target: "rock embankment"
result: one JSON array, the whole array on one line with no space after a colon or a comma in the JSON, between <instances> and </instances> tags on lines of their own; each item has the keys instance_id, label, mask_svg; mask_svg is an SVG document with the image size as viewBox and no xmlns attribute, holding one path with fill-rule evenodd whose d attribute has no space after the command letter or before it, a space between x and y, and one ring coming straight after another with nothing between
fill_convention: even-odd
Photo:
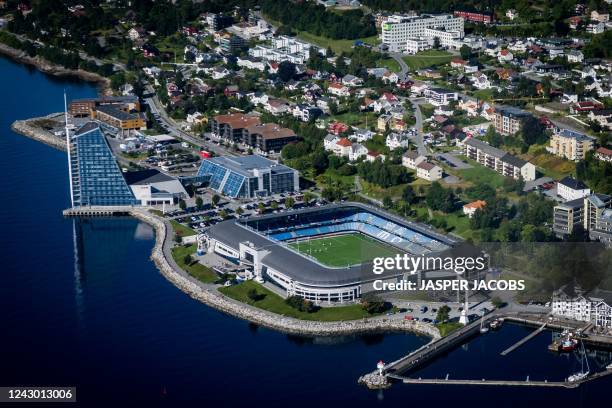
<instances>
[{"instance_id":1,"label":"rock embankment","mask_svg":"<svg viewBox=\"0 0 612 408\"><path fill-rule=\"evenodd\" d=\"M11 128L14 132L46 144L60 150L66 151L66 142L64 137L57 136L40 126L40 121L51 120L58 120L58 117L63 115L63 113L53 113L46 116L22 120L18 120L12 123Z\"/></svg>"},{"instance_id":2,"label":"rock embankment","mask_svg":"<svg viewBox=\"0 0 612 408\"><path fill-rule=\"evenodd\" d=\"M153 226L156 232L156 240L151 257L163 275L176 286L193 298L230 315L267 327L284 332L305 335L327 336L371 332L397 332L402 331L413 332L436 338L440 337L438 330L432 325L420 322L389 319L379 317L348 321L332 322L307 321L279 315L234 300L220 293L215 285L205 285L191 277L175 264L169 252L171 235L165 221L143 210L136 209L131 212L133 216Z\"/></svg>"},{"instance_id":3,"label":"rock embankment","mask_svg":"<svg viewBox=\"0 0 612 408\"><path fill-rule=\"evenodd\" d=\"M50 62L38 56L34 57L30 57L28 54L21 50L13 48L3 43L0 43L0 53L20 63L34 66L39 70L47 74L56 76L73 77L89 82L95 82L99 84L102 93L106 93L110 92L110 80L96 73L82 70L80 69L68 69L62 66L50 63Z\"/></svg>"}]
</instances>

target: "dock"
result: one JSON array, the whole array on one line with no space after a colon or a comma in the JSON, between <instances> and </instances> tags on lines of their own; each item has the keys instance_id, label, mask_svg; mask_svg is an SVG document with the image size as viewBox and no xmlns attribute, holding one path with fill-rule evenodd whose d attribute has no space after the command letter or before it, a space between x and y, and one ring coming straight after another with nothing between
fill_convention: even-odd
<instances>
[{"instance_id":1,"label":"dock","mask_svg":"<svg viewBox=\"0 0 612 408\"><path fill-rule=\"evenodd\" d=\"M77 207L73 207L63 210L62 214L67 217L79 217L102 216L106 216L129 215L134 211L136 207L130 206L81 206Z\"/></svg>"},{"instance_id":2,"label":"dock","mask_svg":"<svg viewBox=\"0 0 612 408\"><path fill-rule=\"evenodd\" d=\"M535 337L548 327L554 329L578 329L570 324L549 319L549 315L543 315L502 313L493 313L474 321L445 337L427 344L399 359L385 365L381 372L377 371L371 372L360 377L358 382L372 389L388 388L394 382L400 382L406 384L475 385L486 386L552 387L567 388L575 388L584 383L604 377L612 374L612 369L595 373L581 380L573 382L564 381L530 380L506 380L466 379L432 378L426 379L409 377L410 373L442 354L462 344L471 337L480 334L480 324L488 324L493 320L511 321L536 327L534 331L505 350L501 354L506 355L517 349ZM612 347L611 338L604 339L599 336L593 336L582 339L586 343L590 343L594 345Z\"/></svg>"},{"instance_id":3,"label":"dock","mask_svg":"<svg viewBox=\"0 0 612 408\"><path fill-rule=\"evenodd\" d=\"M538 335L539 334L544 330L547 324L547 322L544 323L544 324L525 337L514 344L500 353L503 356L507 355Z\"/></svg>"}]
</instances>

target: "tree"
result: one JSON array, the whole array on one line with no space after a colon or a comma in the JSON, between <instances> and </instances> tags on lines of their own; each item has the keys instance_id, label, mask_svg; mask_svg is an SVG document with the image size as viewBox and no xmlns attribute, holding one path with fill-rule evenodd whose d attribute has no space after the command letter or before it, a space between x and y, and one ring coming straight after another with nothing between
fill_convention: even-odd
<instances>
[{"instance_id":1,"label":"tree","mask_svg":"<svg viewBox=\"0 0 612 408\"><path fill-rule=\"evenodd\" d=\"M218 194L214 194L211 199L213 207L217 207L217 206L219 203L221 198Z\"/></svg>"},{"instance_id":2,"label":"tree","mask_svg":"<svg viewBox=\"0 0 612 408\"><path fill-rule=\"evenodd\" d=\"M266 207L261 201L258 205L258 212L261 214L265 213L266 209Z\"/></svg>"},{"instance_id":3,"label":"tree","mask_svg":"<svg viewBox=\"0 0 612 408\"><path fill-rule=\"evenodd\" d=\"M183 259L183 263L187 266L189 266L193 261L193 259L191 255L190 254L186 254Z\"/></svg>"},{"instance_id":4,"label":"tree","mask_svg":"<svg viewBox=\"0 0 612 408\"><path fill-rule=\"evenodd\" d=\"M198 209L202 209L203 205L203 199L199 196L197 196L195 202L196 206Z\"/></svg>"},{"instance_id":5,"label":"tree","mask_svg":"<svg viewBox=\"0 0 612 408\"><path fill-rule=\"evenodd\" d=\"M436 320L441 323L446 322L449 318L450 307L446 305L444 305L439 308L437 313Z\"/></svg>"},{"instance_id":6,"label":"tree","mask_svg":"<svg viewBox=\"0 0 612 408\"><path fill-rule=\"evenodd\" d=\"M441 47L441 42L439 37L434 37L433 46L433 48L438 49Z\"/></svg>"},{"instance_id":7,"label":"tree","mask_svg":"<svg viewBox=\"0 0 612 408\"><path fill-rule=\"evenodd\" d=\"M179 201L179 208L184 211L186 208L187 207L186 204L185 200L181 199Z\"/></svg>"},{"instance_id":8,"label":"tree","mask_svg":"<svg viewBox=\"0 0 612 408\"><path fill-rule=\"evenodd\" d=\"M523 122L521 131L523 142L528 146L543 141L542 139L544 135L544 126L536 117L528 116Z\"/></svg>"},{"instance_id":9,"label":"tree","mask_svg":"<svg viewBox=\"0 0 612 408\"><path fill-rule=\"evenodd\" d=\"M366 311L370 314L378 314L383 312L389 309L391 305L383 300L374 295L370 295L368 296L363 296L361 301L361 305L362 309Z\"/></svg>"},{"instance_id":10,"label":"tree","mask_svg":"<svg viewBox=\"0 0 612 408\"><path fill-rule=\"evenodd\" d=\"M311 313L316 312L318 309L316 305L310 301L306 300L301 297L296 295L292 295L285 299L285 303L294 308L302 312Z\"/></svg>"},{"instance_id":11,"label":"tree","mask_svg":"<svg viewBox=\"0 0 612 408\"><path fill-rule=\"evenodd\" d=\"M505 306L506 303L501 300L501 298L497 297L493 297L491 300L491 302L494 307L499 309L500 308L504 306Z\"/></svg>"},{"instance_id":12,"label":"tree","mask_svg":"<svg viewBox=\"0 0 612 408\"><path fill-rule=\"evenodd\" d=\"M392 207L393 205L393 201L390 196L385 196L383 199L383 206L388 209Z\"/></svg>"},{"instance_id":13,"label":"tree","mask_svg":"<svg viewBox=\"0 0 612 408\"><path fill-rule=\"evenodd\" d=\"M427 193L426 198L426 203L432 210L436 210L448 213L453 210L455 199L453 192L450 189L446 189L437 182L433 182Z\"/></svg>"},{"instance_id":14,"label":"tree","mask_svg":"<svg viewBox=\"0 0 612 408\"><path fill-rule=\"evenodd\" d=\"M295 204L295 200L291 197L287 197L285 200L285 207L289 209L290 208L292 208Z\"/></svg>"},{"instance_id":15,"label":"tree","mask_svg":"<svg viewBox=\"0 0 612 408\"><path fill-rule=\"evenodd\" d=\"M254 288L252 288L247 291L247 296L250 300L255 302L260 300L264 298L266 296L263 294L258 293L256 289Z\"/></svg>"},{"instance_id":16,"label":"tree","mask_svg":"<svg viewBox=\"0 0 612 408\"><path fill-rule=\"evenodd\" d=\"M236 214L239 216L241 216L244 212L243 208L242 207L238 207L236 210Z\"/></svg>"},{"instance_id":17,"label":"tree","mask_svg":"<svg viewBox=\"0 0 612 408\"><path fill-rule=\"evenodd\" d=\"M277 210L279 205L277 201L272 201L270 205L271 209L273 210Z\"/></svg>"},{"instance_id":18,"label":"tree","mask_svg":"<svg viewBox=\"0 0 612 408\"><path fill-rule=\"evenodd\" d=\"M314 194L308 191L306 191L303 195L303 200L305 204L309 204L314 198L315 197Z\"/></svg>"},{"instance_id":19,"label":"tree","mask_svg":"<svg viewBox=\"0 0 612 408\"><path fill-rule=\"evenodd\" d=\"M464 44L464 45L461 46L460 50L461 58L468 61L471 55L472 51L470 47Z\"/></svg>"},{"instance_id":20,"label":"tree","mask_svg":"<svg viewBox=\"0 0 612 408\"><path fill-rule=\"evenodd\" d=\"M223 209L219 212L219 216L223 219L226 219L228 216L227 210Z\"/></svg>"},{"instance_id":21,"label":"tree","mask_svg":"<svg viewBox=\"0 0 612 408\"><path fill-rule=\"evenodd\" d=\"M292 63L288 61L284 61L279 64L278 68L278 72L277 72L279 77L283 82L287 82L292 79L295 75L296 73L296 69L295 64Z\"/></svg>"},{"instance_id":22,"label":"tree","mask_svg":"<svg viewBox=\"0 0 612 408\"><path fill-rule=\"evenodd\" d=\"M413 204L416 198L416 195L412 186L410 185L406 185L402 192L402 199L408 204Z\"/></svg>"},{"instance_id":23,"label":"tree","mask_svg":"<svg viewBox=\"0 0 612 408\"><path fill-rule=\"evenodd\" d=\"M179 234L175 234L174 239L174 241L178 244L180 244L182 242L182 238Z\"/></svg>"}]
</instances>

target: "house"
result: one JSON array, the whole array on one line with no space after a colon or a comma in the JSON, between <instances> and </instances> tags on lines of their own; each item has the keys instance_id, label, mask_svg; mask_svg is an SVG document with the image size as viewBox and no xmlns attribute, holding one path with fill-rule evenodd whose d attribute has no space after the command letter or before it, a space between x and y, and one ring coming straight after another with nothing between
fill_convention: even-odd
<instances>
[{"instance_id":1,"label":"house","mask_svg":"<svg viewBox=\"0 0 612 408\"><path fill-rule=\"evenodd\" d=\"M268 102L269 96L266 94L262 92L256 91L257 92L252 92L247 94L246 96L249 101L250 102L255 105L264 105Z\"/></svg>"},{"instance_id":2,"label":"house","mask_svg":"<svg viewBox=\"0 0 612 408\"><path fill-rule=\"evenodd\" d=\"M292 111L293 116L297 118L303 122L308 122L312 120L315 120L324 114L320 108L313 106L301 104L297 104Z\"/></svg>"},{"instance_id":3,"label":"house","mask_svg":"<svg viewBox=\"0 0 612 408\"><path fill-rule=\"evenodd\" d=\"M368 153L368 149L363 145L359 143L353 143L350 154L349 155L349 160L351 161L355 161L362 157L366 156Z\"/></svg>"},{"instance_id":4,"label":"house","mask_svg":"<svg viewBox=\"0 0 612 408\"><path fill-rule=\"evenodd\" d=\"M131 41L136 41L136 40L144 38L146 35L146 31L143 27L139 26L135 26L128 30L128 36Z\"/></svg>"},{"instance_id":5,"label":"house","mask_svg":"<svg viewBox=\"0 0 612 408\"><path fill-rule=\"evenodd\" d=\"M472 83L474 87L480 90L486 89L490 89L491 88L491 84L488 78L484 73L480 72L477 72L472 75L469 79Z\"/></svg>"},{"instance_id":6,"label":"house","mask_svg":"<svg viewBox=\"0 0 612 408\"><path fill-rule=\"evenodd\" d=\"M360 78L356 76L350 74L346 74L342 79L342 84L351 87L363 86L363 80Z\"/></svg>"},{"instance_id":7,"label":"house","mask_svg":"<svg viewBox=\"0 0 612 408\"><path fill-rule=\"evenodd\" d=\"M482 200L477 200L463 205L463 213L469 217L467 218L472 218L476 211L478 210L482 210L486 205L486 201Z\"/></svg>"},{"instance_id":8,"label":"house","mask_svg":"<svg viewBox=\"0 0 612 408\"><path fill-rule=\"evenodd\" d=\"M582 52L577 50L570 50L566 55L568 62L573 63L580 63L584 60L584 56Z\"/></svg>"},{"instance_id":9,"label":"house","mask_svg":"<svg viewBox=\"0 0 612 408\"><path fill-rule=\"evenodd\" d=\"M332 151L334 145L341 139L337 136L332 134L327 134L323 141L324 149L328 151Z\"/></svg>"},{"instance_id":10,"label":"house","mask_svg":"<svg viewBox=\"0 0 612 408\"><path fill-rule=\"evenodd\" d=\"M408 138L405 134L401 133L394 133L389 134L386 139L385 144L389 149L393 150L399 148L404 148L408 146Z\"/></svg>"},{"instance_id":11,"label":"house","mask_svg":"<svg viewBox=\"0 0 612 408\"><path fill-rule=\"evenodd\" d=\"M501 50L497 53L497 58L500 63L504 63L509 62L513 60L513 55L509 50L505 49Z\"/></svg>"},{"instance_id":12,"label":"house","mask_svg":"<svg viewBox=\"0 0 612 408\"><path fill-rule=\"evenodd\" d=\"M584 113L600 109L603 109L603 104L597 102L589 101L580 101L570 107L570 113L575 114Z\"/></svg>"},{"instance_id":13,"label":"house","mask_svg":"<svg viewBox=\"0 0 612 408\"><path fill-rule=\"evenodd\" d=\"M450 64L452 68L463 69L467 63L468 62L464 60L459 58L453 58Z\"/></svg>"},{"instance_id":14,"label":"house","mask_svg":"<svg viewBox=\"0 0 612 408\"><path fill-rule=\"evenodd\" d=\"M224 91L224 95L227 97L234 97L238 94L239 90L239 87L236 85L229 85L225 87Z\"/></svg>"},{"instance_id":15,"label":"house","mask_svg":"<svg viewBox=\"0 0 612 408\"><path fill-rule=\"evenodd\" d=\"M210 71L210 73L211 77L216 80L222 79L230 75L231 71L230 71L226 68L222 66L218 66L214 68Z\"/></svg>"},{"instance_id":16,"label":"house","mask_svg":"<svg viewBox=\"0 0 612 408\"><path fill-rule=\"evenodd\" d=\"M429 181L434 181L438 180L442 178L442 169L438 166L432 163L425 161L421 161L416 167L417 173L417 177Z\"/></svg>"},{"instance_id":17,"label":"house","mask_svg":"<svg viewBox=\"0 0 612 408\"><path fill-rule=\"evenodd\" d=\"M422 163L420 162L426 161L426 157L418 154L418 151L414 151L410 150L412 151L407 151L402 157L402 164L403 166L413 170L416 170L418 164Z\"/></svg>"},{"instance_id":18,"label":"house","mask_svg":"<svg viewBox=\"0 0 612 408\"><path fill-rule=\"evenodd\" d=\"M608 162L612 162L612 150L604 147L601 147L596 150L595 156L598 160Z\"/></svg>"},{"instance_id":19,"label":"house","mask_svg":"<svg viewBox=\"0 0 612 408\"><path fill-rule=\"evenodd\" d=\"M601 13L597 10L593 10L590 16L592 21L595 21L604 23L609 21L610 17L609 13L604 13L606 12Z\"/></svg>"},{"instance_id":20,"label":"house","mask_svg":"<svg viewBox=\"0 0 612 408\"><path fill-rule=\"evenodd\" d=\"M394 72L388 71L384 73L382 77L382 81L386 83L398 83L399 79L399 76Z\"/></svg>"},{"instance_id":21,"label":"house","mask_svg":"<svg viewBox=\"0 0 612 408\"><path fill-rule=\"evenodd\" d=\"M608 130L612 130L612 109L593 109L588 114L589 119L595 122L599 123L599 125Z\"/></svg>"},{"instance_id":22,"label":"house","mask_svg":"<svg viewBox=\"0 0 612 408\"><path fill-rule=\"evenodd\" d=\"M333 134L338 135L346 132L349 130L349 126L341 122L333 122L328 125L328 131Z\"/></svg>"},{"instance_id":23,"label":"house","mask_svg":"<svg viewBox=\"0 0 612 408\"><path fill-rule=\"evenodd\" d=\"M290 109L289 105L283 101L278 99L268 99L267 103L264 104L264 109L275 116L280 115L289 111Z\"/></svg>"},{"instance_id":24,"label":"house","mask_svg":"<svg viewBox=\"0 0 612 408\"><path fill-rule=\"evenodd\" d=\"M608 291L601 290L597 288L586 294L576 285L566 285L553 293L551 305L552 307L552 315L562 318L591 323L596 327L609 333L612 328L612 294Z\"/></svg>"},{"instance_id":25,"label":"house","mask_svg":"<svg viewBox=\"0 0 612 408\"><path fill-rule=\"evenodd\" d=\"M342 84L334 82L329 84L327 91L329 94L334 95L340 97L346 97L350 96L350 89L346 86Z\"/></svg>"},{"instance_id":26,"label":"house","mask_svg":"<svg viewBox=\"0 0 612 408\"><path fill-rule=\"evenodd\" d=\"M386 158L385 155L372 151L370 151L365 155L366 161L373 162L379 159L384 162Z\"/></svg>"},{"instance_id":27,"label":"house","mask_svg":"<svg viewBox=\"0 0 612 408\"><path fill-rule=\"evenodd\" d=\"M382 115L378 117L377 122L377 127L376 125L377 130L381 131L382 132L386 131L390 121L391 121L391 115Z\"/></svg>"},{"instance_id":28,"label":"house","mask_svg":"<svg viewBox=\"0 0 612 408\"><path fill-rule=\"evenodd\" d=\"M424 92L427 99L429 103L435 106L439 106L446 105L451 101L458 101L458 94L457 92L444 89L440 88L430 88Z\"/></svg>"},{"instance_id":29,"label":"house","mask_svg":"<svg viewBox=\"0 0 612 408\"><path fill-rule=\"evenodd\" d=\"M338 140L332 148L332 152L338 156L349 157L350 154L352 150L352 143L348 138L344 137Z\"/></svg>"},{"instance_id":30,"label":"house","mask_svg":"<svg viewBox=\"0 0 612 408\"><path fill-rule=\"evenodd\" d=\"M364 142L371 139L375 134L375 133L368 129L363 129L357 128L359 129L355 129L353 135L351 135L351 139L352 139L358 142Z\"/></svg>"},{"instance_id":31,"label":"house","mask_svg":"<svg viewBox=\"0 0 612 408\"><path fill-rule=\"evenodd\" d=\"M560 180L557 184L557 195L561 197L566 201L571 201L585 197L591 194L591 190L581 181L575 179L569 176L567 176Z\"/></svg>"},{"instance_id":32,"label":"house","mask_svg":"<svg viewBox=\"0 0 612 408\"><path fill-rule=\"evenodd\" d=\"M518 18L519 14L515 9L508 9L505 14L510 20L514 20L514 19Z\"/></svg>"},{"instance_id":33,"label":"house","mask_svg":"<svg viewBox=\"0 0 612 408\"><path fill-rule=\"evenodd\" d=\"M598 22L600 23L592 23L588 24L586 28L586 32L594 35L603 33L605 30L606 25L602 22Z\"/></svg>"}]
</instances>

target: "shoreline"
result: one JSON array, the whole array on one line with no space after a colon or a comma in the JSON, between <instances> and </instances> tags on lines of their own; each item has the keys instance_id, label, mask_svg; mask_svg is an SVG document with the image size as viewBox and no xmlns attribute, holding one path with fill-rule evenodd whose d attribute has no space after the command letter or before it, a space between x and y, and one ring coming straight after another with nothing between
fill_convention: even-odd
<instances>
[{"instance_id":1,"label":"shoreline","mask_svg":"<svg viewBox=\"0 0 612 408\"><path fill-rule=\"evenodd\" d=\"M153 227L155 231L155 243L152 251L151 258L162 275L179 289L194 299L224 313L281 332L309 336L334 336L365 333L379 333L408 332L429 337L432 341L441 338L438 329L434 326L420 322L412 321L389 321L382 317L377 317L347 321L329 322L302 320L280 315L239 302L224 295L217 290L216 286L203 284L189 275L175 264L173 259L168 257L167 252L170 248L172 231L168 227L166 222L142 209L134 209L129 214L135 218Z\"/></svg>"},{"instance_id":2,"label":"shoreline","mask_svg":"<svg viewBox=\"0 0 612 408\"><path fill-rule=\"evenodd\" d=\"M3 43L0 43L0 54L8 58L17 63L32 66L42 73L54 76L75 78L83 81L97 83L100 94L106 95L110 93L110 80L99 74L79 69L69 69L59 65L53 64L48 61L41 58L39 56L33 57L28 56L24 51L13 48Z\"/></svg>"}]
</instances>

